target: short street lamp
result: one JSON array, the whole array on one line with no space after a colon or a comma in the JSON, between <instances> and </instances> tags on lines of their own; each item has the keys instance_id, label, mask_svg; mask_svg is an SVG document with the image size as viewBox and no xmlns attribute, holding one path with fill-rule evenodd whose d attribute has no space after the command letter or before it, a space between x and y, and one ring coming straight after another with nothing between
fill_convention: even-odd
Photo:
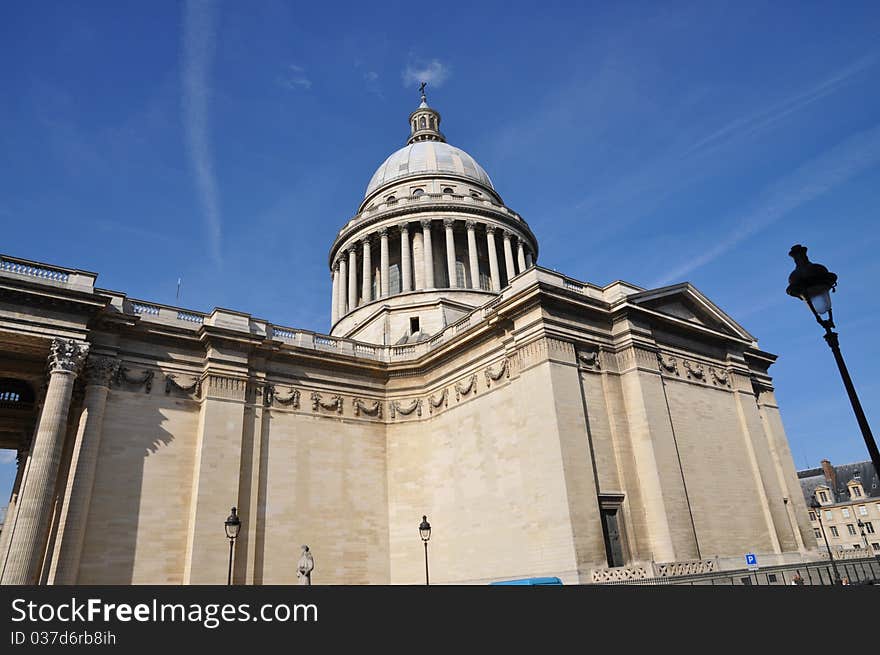
<instances>
[{"instance_id":1,"label":"short street lamp","mask_svg":"<svg viewBox=\"0 0 880 655\"><path fill-rule=\"evenodd\" d=\"M232 506L230 515L224 523L226 535L229 540L229 554L228 585L232 585L232 568L234 544L239 532L241 525L240 517L238 517L236 508Z\"/></svg>"},{"instance_id":2,"label":"short street lamp","mask_svg":"<svg viewBox=\"0 0 880 655\"><path fill-rule=\"evenodd\" d=\"M868 540L865 531L865 525L861 519L857 519L857 525L860 531L860 535L864 542L866 551L869 556L871 552L869 547Z\"/></svg>"},{"instance_id":3,"label":"short street lamp","mask_svg":"<svg viewBox=\"0 0 880 655\"><path fill-rule=\"evenodd\" d=\"M842 582L838 569L828 542L821 516L821 512L822 506L813 495L809 507L816 513L822 534L824 539L835 578L835 584L841 584Z\"/></svg>"},{"instance_id":4,"label":"short street lamp","mask_svg":"<svg viewBox=\"0 0 880 655\"><path fill-rule=\"evenodd\" d=\"M429 584L428 559L428 544L431 534L431 527L425 515L423 515L423 519L419 527L419 533L424 544L425 554L425 563L426 585L427 587Z\"/></svg>"},{"instance_id":5,"label":"short street lamp","mask_svg":"<svg viewBox=\"0 0 880 655\"><path fill-rule=\"evenodd\" d=\"M830 294L836 287L837 275L828 271L826 267L809 261L806 247L796 243L791 249L789 254L795 261L796 267L789 277L789 284L786 291L790 295L804 300L811 310L817 321L826 331L824 337L833 353L873 464L876 473L880 476L880 452L874 439L839 347L838 334L832 330L834 326Z\"/></svg>"}]
</instances>

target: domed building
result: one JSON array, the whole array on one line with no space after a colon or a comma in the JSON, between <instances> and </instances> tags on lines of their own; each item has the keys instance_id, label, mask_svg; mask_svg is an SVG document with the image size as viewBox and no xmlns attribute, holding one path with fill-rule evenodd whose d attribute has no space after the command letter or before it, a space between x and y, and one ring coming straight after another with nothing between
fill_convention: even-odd
<instances>
[{"instance_id":1,"label":"domed building","mask_svg":"<svg viewBox=\"0 0 880 655\"><path fill-rule=\"evenodd\" d=\"M430 522L430 582L480 584L514 578L553 576L570 585L743 569L743 554L754 553L765 568L819 557L768 372L774 360L742 326L687 282L652 290L619 281L602 286L569 277L538 265L539 242L524 219L507 206L484 168L463 150L446 143L439 114L423 96L408 122L410 138L374 171L355 217L344 223L329 250L332 290L329 334L319 334L222 308L205 313L134 298L96 286L96 273L0 255L0 447L18 450L18 471L0 543L0 581L4 584L224 584L294 584L301 543L314 555L313 584L421 584L426 578L420 529ZM223 528L231 506L240 521L230 566Z\"/></svg>"}]
</instances>

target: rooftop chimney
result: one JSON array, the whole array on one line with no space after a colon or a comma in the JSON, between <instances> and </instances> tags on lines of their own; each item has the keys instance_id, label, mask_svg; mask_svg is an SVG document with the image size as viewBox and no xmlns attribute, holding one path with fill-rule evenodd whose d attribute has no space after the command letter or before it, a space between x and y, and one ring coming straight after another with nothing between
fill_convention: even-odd
<instances>
[{"instance_id":1,"label":"rooftop chimney","mask_svg":"<svg viewBox=\"0 0 880 655\"><path fill-rule=\"evenodd\" d=\"M832 496L836 495L837 489L837 478L835 470L828 459L822 459L821 463L825 479L832 491Z\"/></svg>"}]
</instances>

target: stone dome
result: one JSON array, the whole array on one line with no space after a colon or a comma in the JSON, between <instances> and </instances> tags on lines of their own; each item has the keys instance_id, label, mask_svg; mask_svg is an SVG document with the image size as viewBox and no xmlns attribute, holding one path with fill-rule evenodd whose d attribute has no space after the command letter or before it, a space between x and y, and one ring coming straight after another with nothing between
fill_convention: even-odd
<instances>
[{"instance_id":1,"label":"stone dome","mask_svg":"<svg viewBox=\"0 0 880 655\"><path fill-rule=\"evenodd\" d=\"M388 157L373 175L366 189L365 197L369 196L376 190L388 183L401 180L405 177L435 173L440 174L449 174L469 179L494 191L491 180L485 170L467 153L460 149L441 141L427 140L408 144Z\"/></svg>"}]
</instances>

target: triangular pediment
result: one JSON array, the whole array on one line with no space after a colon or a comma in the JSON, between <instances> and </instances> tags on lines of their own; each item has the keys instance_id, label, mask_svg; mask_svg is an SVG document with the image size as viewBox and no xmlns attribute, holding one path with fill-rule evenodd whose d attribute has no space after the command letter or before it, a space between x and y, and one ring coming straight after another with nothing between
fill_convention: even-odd
<instances>
[{"instance_id":1,"label":"triangular pediment","mask_svg":"<svg viewBox=\"0 0 880 655\"><path fill-rule=\"evenodd\" d=\"M627 297L627 302L676 319L697 325L739 339L755 341L754 337L732 318L688 282L672 286L641 292Z\"/></svg>"}]
</instances>

